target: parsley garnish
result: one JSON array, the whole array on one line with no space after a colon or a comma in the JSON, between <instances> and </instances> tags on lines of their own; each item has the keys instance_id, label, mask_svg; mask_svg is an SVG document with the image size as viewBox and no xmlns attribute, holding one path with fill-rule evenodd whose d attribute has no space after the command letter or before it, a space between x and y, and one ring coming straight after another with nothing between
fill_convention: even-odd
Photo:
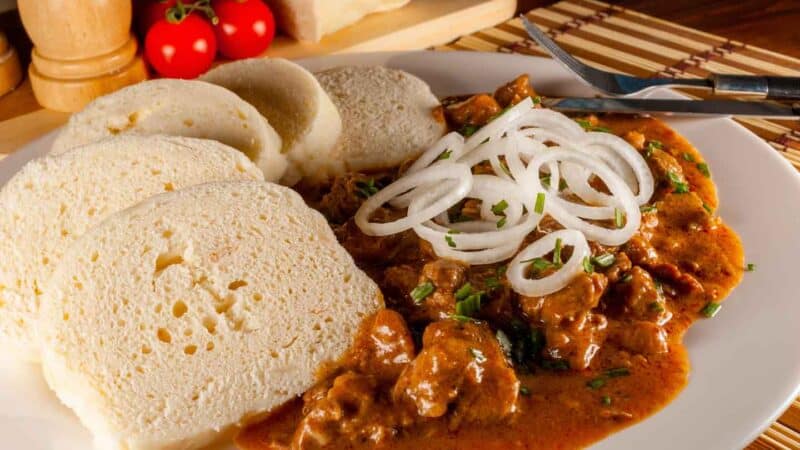
<instances>
[{"instance_id":1,"label":"parsley garnish","mask_svg":"<svg viewBox=\"0 0 800 450\"><path fill-rule=\"evenodd\" d=\"M376 184L374 178L370 178L365 181L358 181L355 183L356 189L358 195L364 198L370 197L378 192L379 188Z\"/></svg>"},{"instance_id":2,"label":"parsley garnish","mask_svg":"<svg viewBox=\"0 0 800 450\"><path fill-rule=\"evenodd\" d=\"M753 263L747 263L745 267L745 271L749 272L753 272L755 269L755 264Z\"/></svg>"},{"instance_id":3,"label":"parsley garnish","mask_svg":"<svg viewBox=\"0 0 800 450\"><path fill-rule=\"evenodd\" d=\"M435 287L431 281L427 281L417 286L411 291L410 295L415 304L419 304L423 302L427 297L435 291Z\"/></svg>"},{"instance_id":4,"label":"parsley garnish","mask_svg":"<svg viewBox=\"0 0 800 450\"><path fill-rule=\"evenodd\" d=\"M540 96L534 96L536 97L532 97L532 101L534 105L537 105L542 103L542 97Z\"/></svg>"}]
</instances>

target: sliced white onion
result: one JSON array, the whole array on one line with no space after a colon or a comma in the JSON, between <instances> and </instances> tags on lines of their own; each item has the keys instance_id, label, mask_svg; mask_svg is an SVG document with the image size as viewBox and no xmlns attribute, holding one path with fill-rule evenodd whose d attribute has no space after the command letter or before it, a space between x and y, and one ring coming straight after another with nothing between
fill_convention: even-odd
<instances>
[{"instance_id":1,"label":"sliced white onion","mask_svg":"<svg viewBox=\"0 0 800 450\"><path fill-rule=\"evenodd\" d=\"M560 230L547 234L525 248L515 256L509 265L506 274L512 288L518 293L528 296L541 296L553 293L565 287L583 270L582 265L583 260L590 255L590 250L585 237L580 231L566 229L568 230ZM572 253L569 259L559 268L551 274L540 279L530 279L526 277L526 271L530 263L525 261L545 255L553 250L558 239L560 239L563 246L572 246Z\"/></svg>"},{"instance_id":2,"label":"sliced white onion","mask_svg":"<svg viewBox=\"0 0 800 450\"><path fill-rule=\"evenodd\" d=\"M454 249L446 245L438 244L434 244L433 248L436 254L441 257L453 259L461 261L471 265L478 265L491 264L506 260L512 257L518 250L523 240L519 240L503 246L474 251L466 251Z\"/></svg>"},{"instance_id":3,"label":"sliced white onion","mask_svg":"<svg viewBox=\"0 0 800 450\"><path fill-rule=\"evenodd\" d=\"M454 205L464 198L472 188L473 178L469 167L463 164L449 162L439 162L407 176L402 177L367 199L358 210L355 216L355 222L364 234L375 236L382 236L394 234L407 230L438 215ZM371 215L384 204L396 197L418 186L445 181L446 180L456 181L440 196L423 208L395 221L384 223L369 222Z\"/></svg>"},{"instance_id":4,"label":"sliced white onion","mask_svg":"<svg viewBox=\"0 0 800 450\"><path fill-rule=\"evenodd\" d=\"M483 200L483 204L493 204L503 199L510 205L507 209L506 224L501 228L496 228L496 221L493 222L494 230L453 233L453 229L438 224L432 221L427 221L412 228L422 238L430 242L436 247L453 242L456 250L477 250L508 246L510 242L520 241L536 228L542 216L534 212L531 204L524 204L520 191L515 183L489 175L474 175L473 188L467 197ZM437 196L439 190L434 188L430 193L413 199L408 209L409 215L415 214L420 210L426 208L428 203ZM523 205L528 209L528 213L522 214Z\"/></svg>"},{"instance_id":5,"label":"sliced white onion","mask_svg":"<svg viewBox=\"0 0 800 450\"><path fill-rule=\"evenodd\" d=\"M540 186L535 190L545 193L545 211L566 228L582 231L588 239L607 245L621 245L631 238L640 225L641 215L638 204L633 194L623 180L601 160L585 153L560 149L550 151L534 158L528 165L527 170L530 176L538 175L541 166L551 161L569 162L581 166L597 176L606 184L612 194L619 203L619 207L625 215L625 224L622 228L610 229L593 224L582 219L582 217L589 216L594 219L613 219L615 212L613 207L598 207L582 205L571 202L545 190Z\"/></svg>"},{"instance_id":6,"label":"sliced white onion","mask_svg":"<svg viewBox=\"0 0 800 450\"><path fill-rule=\"evenodd\" d=\"M446 151L451 151L450 155L443 161L456 161L461 157L464 151L464 139L462 135L457 132L450 132L442 137L427 150L406 170L406 174L411 174L431 165Z\"/></svg>"},{"instance_id":7,"label":"sliced white onion","mask_svg":"<svg viewBox=\"0 0 800 450\"><path fill-rule=\"evenodd\" d=\"M481 128L465 141L465 151L469 151L477 147L487 139L492 140L496 140L515 125L516 121L534 110L534 105L530 97L528 97L512 107L501 115Z\"/></svg>"},{"instance_id":8,"label":"sliced white onion","mask_svg":"<svg viewBox=\"0 0 800 450\"><path fill-rule=\"evenodd\" d=\"M598 157L623 178L631 190L636 193L636 199L639 206L648 203L654 191L655 184L654 179L645 159L625 140L613 134L601 132L588 132L581 145L575 148ZM614 198L595 189L588 183L588 179L591 174L570 164L562 164L565 179L570 187L571 191L587 203L612 206L616 204Z\"/></svg>"}]
</instances>

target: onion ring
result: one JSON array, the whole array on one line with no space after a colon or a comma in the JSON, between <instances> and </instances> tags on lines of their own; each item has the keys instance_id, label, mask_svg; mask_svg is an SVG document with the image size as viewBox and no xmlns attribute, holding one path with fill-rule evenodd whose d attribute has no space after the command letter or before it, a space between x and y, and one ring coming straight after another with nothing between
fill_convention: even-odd
<instances>
[{"instance_id":1,"label":"onion ring","mask_svg":"<svg viewBox=\"0 0 800 450\"><path fill-rule=\"evenodd\" d=\"M567 229L555 231L544 236L528 246L515 256L509 265L506 274L511 286L516 292L526 296L541 296L553 293L565 287L583 270L582 266L583 260L591 254L587 241L582 232ZM541 257L553 250L557 239L561 239L562 244L573 247L571 256L563 265L550 275L540 279L530 279L525 276L525 272L528 265L527 261L533 258Z\"/></svg>"}]
</instances>

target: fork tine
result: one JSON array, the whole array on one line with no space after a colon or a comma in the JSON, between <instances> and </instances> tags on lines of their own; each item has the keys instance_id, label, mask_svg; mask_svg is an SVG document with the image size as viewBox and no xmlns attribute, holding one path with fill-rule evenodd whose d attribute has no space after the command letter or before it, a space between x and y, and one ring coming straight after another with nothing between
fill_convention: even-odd
<instances>
[{"instance_id":1,"label":"fork tine","mask_svg":"<svg viewBox=\"0 0 800 450\"><path fill-rule=\"evenodd\" d=\"M587 66L575 58L565 51L559 46L534 24L523 15L520 15L523 22L530 35L537 43L548 51L552 56L566 64L573 70L581 74L585 73Z\"/></svg>"}]
</instances>

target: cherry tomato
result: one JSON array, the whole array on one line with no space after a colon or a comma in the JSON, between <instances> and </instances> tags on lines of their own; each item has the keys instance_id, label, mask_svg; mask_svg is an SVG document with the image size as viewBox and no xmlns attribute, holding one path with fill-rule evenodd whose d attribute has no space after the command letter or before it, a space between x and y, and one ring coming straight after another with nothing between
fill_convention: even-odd
<instances>
[{"instance_id":1,"label":"cherry tomato","mask_svg":"<svg viewBox=\"0 0 800 450\"><path fill-rule=\"evenodd\" d=\"M158 21L162 19L165 19L167 10L176 5L176 0L139 0L136 4L136 9L137 27L139 32L142 37L145 37L149 29Z\"/></svg>"},{"instance_id":2,"label":"cherry tomato","mask_svg":"<svg viewBox=\"0 0 800 450\"><path fill-rule=\"evenodd\" d=\"M190 14L178 22L172 23L165 19L158 20L148 31L145 41L145 55L147 60L159 74L166 77L181 78L194 78L205 72L210 68L216 53L217 45L212 26L203 18L196 14Z\"/></svg>"},{"instance_id":3,"label":"cherry tomato","mask_svg":"<svg viewBox=\"0 0 800 450\"><path fill-rule=\"evenodd\" d=\"M262 0L212 0L211 5L219 20L214 29L218 42L220 54L230 59L239 59L257 56L264 52L270 45L275 35L275 22L273 14L267 5Z\"/></svg>"}]
</instances>

